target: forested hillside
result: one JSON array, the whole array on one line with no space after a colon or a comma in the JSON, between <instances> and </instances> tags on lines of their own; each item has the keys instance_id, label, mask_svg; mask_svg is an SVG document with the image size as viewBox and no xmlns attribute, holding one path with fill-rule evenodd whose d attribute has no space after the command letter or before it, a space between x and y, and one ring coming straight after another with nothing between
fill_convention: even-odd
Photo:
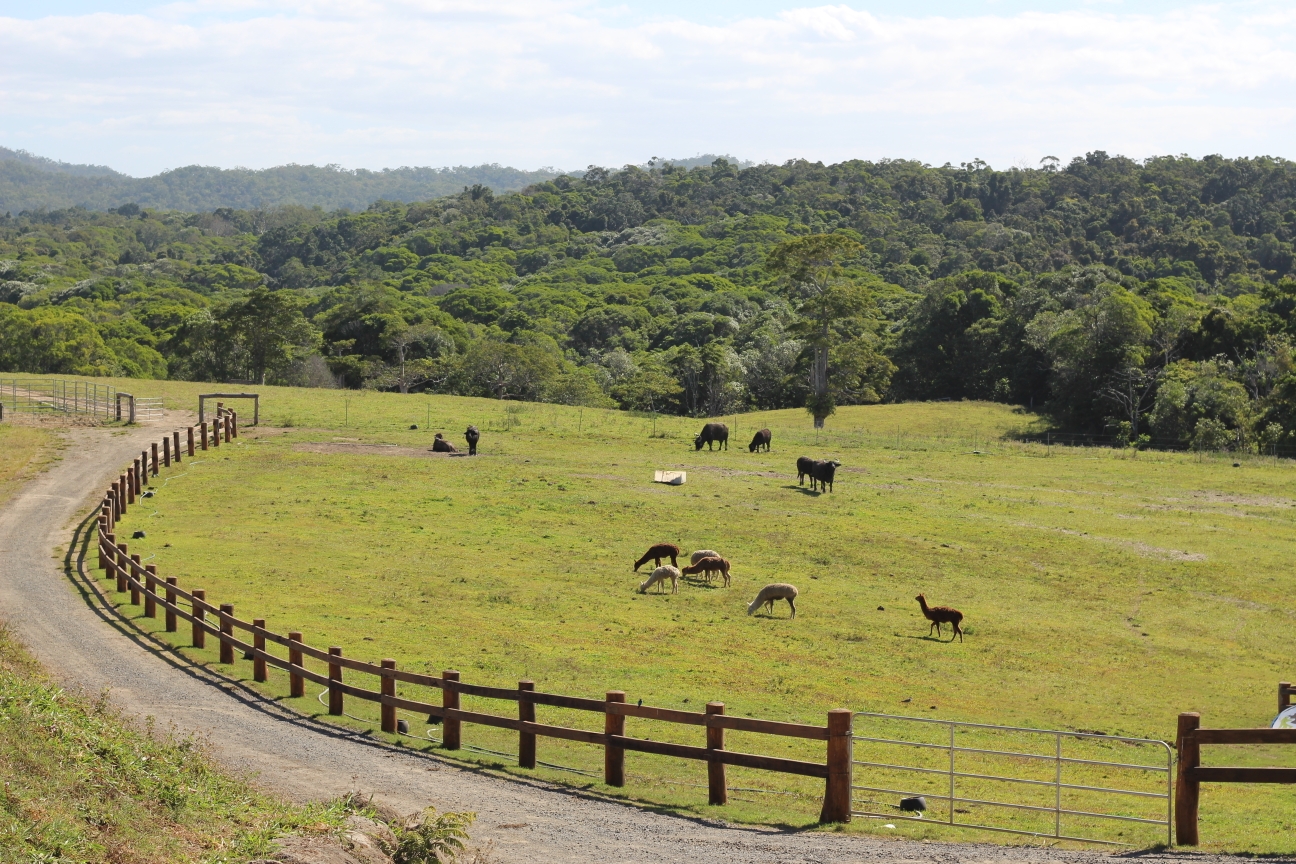
<instances>
[{"instance_id":1,"label":"forested hillside","mask_svg":"<svg viewBox=\"0 0 1296 864\"><path fill-rule=\"evenodd\" d=\"M145 178L130 177L103 166L72 165L0 147L0 212L16 212L77 207L103 211L131 203L152 208L198 212L224 207L261 208L290 204L334 208L363 209L376 199L415 201L446 195L479 183L498 192L516 191L532 183L558 176L555 170L526 171L495 165L447 168L408 167L378 171L342 169L336 166L290 165L258 170L187 166Z\"/></svg>"},{"instance_id":2,"label":"forested hillside","mask_svg":"<svg viewBox=\"0 0 1296 864\"><path fill-rule=\"evenodd\" d=\"M841 404L910 399L990 399L1048 409L1059 427L1216 448L1296 444L1296 384L1290 343L1296 332L1296 163L1276 159L1158 158L1138 162L1098 152L1037 170L995 171L981 162L935 168L905 161L737 167L723 160L691 170L667 164L558 177L506 195L481 186L416 204L379 201L358 214L289 207L192 214L123 208L115 214L68 210L8 217L0 230L0 369L414 389L711 415L751 408L807 406L821 419Z\"/></svg>"}]
</instances>

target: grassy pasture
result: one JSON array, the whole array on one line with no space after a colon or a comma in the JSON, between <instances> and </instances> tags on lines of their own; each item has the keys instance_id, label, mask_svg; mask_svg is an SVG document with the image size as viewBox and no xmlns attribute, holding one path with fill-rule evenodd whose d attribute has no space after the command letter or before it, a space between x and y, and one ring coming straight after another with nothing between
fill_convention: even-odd
<instances>
[{"instance_id":1,"label":"grassy pasture","mask_svg":"<svg viewBox=\"0 0 1296 864\"><path fill-rule=\"evenodd\" d=\"M0 424L0 506L4 505L22 483L33 473L39 470L53 442L53 436L48 430L38 427L16 426L8 423Z\"/></svg>"},{"instance_id":2,"label":"grassy pasture","mask_svg":"<svg viewBox=\"0 0 1296 864\"><path fill-rule=\"evenodd\" d=\"M799 410L729 417L737 446L727 452L692 451L698 421L468 399L262 388L264 423L258 432L171 472L155 500L133 509L121 530L147 529L148 539L131 544L167 574L281 630L300 629L312 645L341 645L348 657L394 657L403 669L460 669L466 681L507 686L531 677L542 690L592 696L617 688L649 704L695 709L721 699L730 713L820 723L831 707L974 721L1172 739L1178 711L1201 710L1209 726L1265 726L1273 713L1276 681L1292 678L1290 562L1296 503L1290 462L1141 453L1006 444L1003 432L1036 422L1006 407L965 402L845 408L817 435ZM628 795L651 804L736 819L804 826L817 816L820 783L729 769L736 802L720 811L706 807L702 765L630 753ZM1215 849L1294 852L1296 795L1284 787L1211 786L1203 794L1202 838ZM638 595L630 563L648 544L664 540L722 551L735 565L732 589L685 583L677 595ZM913 597L919 592L965 612L965 643L931 640ZM801 589L798 617L746 615L746 602L770 581L791 581ZM835 456L843 462L833 494L813 495L795 485L796 456ZM458 441L470 421L484 430L477 460L425 457L432 430ZM729 733L730 748L819 760L823 745ZM598 750L541 739L540 759L598 774ZM1292 764L1287 753L1220 747L1206 750L1207 764ZM136 391L189 409L203 385L133 381ZM929 826L859 820L850 829L943 838L974 837ZM1156 762L1139 747L1069 742L1081 757ZM630 720L630 733L701 744L701 731ZM1100 835L1145 844L1163 839L1154 827L1107 824ZM515 753L512 736L468 725L466 743ZM744 444L760 425L774 430L774 452L749 455ZM593 727L597 717L540 708L540 720ZM688 485L672 489L648 482L662 468L688 470ZM540 768L540 775L608 791L595 779ZM509 771L510 757L468 752L462 755ZM1130 781L1096 773L1072 780L1105 786ZM371 725L377 712L351 699L347 710ZM465 700L465 707L508 712L509 704ZM349 447L364 443L397 445L388 455ZM899 778L857 775L857 782L885 786ZM322 714L313 689L300 708ZM1136 801L1129 814L1157 815Z\"/></svg>"}]
</instances>

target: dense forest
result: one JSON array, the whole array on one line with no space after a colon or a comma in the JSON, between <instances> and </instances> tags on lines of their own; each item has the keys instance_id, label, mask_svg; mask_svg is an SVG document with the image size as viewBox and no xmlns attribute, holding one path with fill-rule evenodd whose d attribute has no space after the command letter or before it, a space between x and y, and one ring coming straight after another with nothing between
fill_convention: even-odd
<instances>
[{"instance_id":1,"label":"dense forest","mask_svg":"<svg viewBox=\"0 0 1296 864\"><path fill-rule=\"evenodd\" d=\"M478 184L451 195L411 204L381 200L356 213L293 206L192 213L123 206L110 213L73 209L23 213L0 220L0 369L434 391L705 415L804 405L821 421L838 405L914 399L991 399L1046 410L1060 429L1116 435L1129 442L1246 450L1296 445L1296 272L1296 164L1285 160L1163 157L1140 162L1095 151L1064 164L1049 159L1039 169L998 171L981 162L935 168L907 161L737 166L721 158L697 169L666 163L556 177L504 195Z\"/></svg>"},{"instance_id":2,"label":"dense forest","mask_svg":"<svg viewBox=\"0 0 1296 864\"><path fill-rule=\"evenodd\" d=\"M445 195L478 183L499 192L517 191L528 185L558 176L555 170L525 171L493 164L447 168L409 167L377 171L344 169L337 166L290 165L258 170L187 166L144 178L134 178L104 166L70 164L0 147L0 212L17 213L26 210L49 210L79 206L100 211L130 203L163 210L205 211L222 207L261 208L290 204L338 209L363 209L378 198L411 202Z\"/></svg>"}]
</instances>

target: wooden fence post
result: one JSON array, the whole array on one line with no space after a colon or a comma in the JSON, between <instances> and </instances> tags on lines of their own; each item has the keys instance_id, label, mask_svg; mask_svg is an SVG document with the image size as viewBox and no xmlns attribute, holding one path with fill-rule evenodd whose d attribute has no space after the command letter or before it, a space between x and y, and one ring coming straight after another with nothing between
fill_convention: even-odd
<instances>
[{"instance_id":1,"label":"wooden fence post","mask_svg":"<svg viewBox=\"0 0 1296 864\"><path fill-rule=\"evenodd\" d=\"M623 748L614 746L610 743L605 746L605 785L617 787L625 786L624 770L625 752ZM611 736L624 736L625 728L625 715L608 713L605 707L605 734ZM624 703L626 699L625 691L606 691L606 703Z\"/></svg>"},{"instance_id":2,"label":"wooden fence post","mask_svg":"<svg viewBox=\"0 0 1296 864\"><path fill-rule=\"evenodd\" d=\"M300 649L291 643L302 643L302 633L293 631L288 634L289 642L289 664L296 666L303 666L303 655ZM300 698L304 696L304 678L298 674L290 672L290 698Z\"/></svg>"},{"instance_id":3,"label":"wooden fence post","mask_svg":"<svg viewBox=\"0 0 1296 864\"><path fill-rule=\"evenodd\" d=\"M329 715L340 716L344 713L343 694L342 690L330 683L329 690ZM330 682L336 681L342 683L342 666L330 661L328 671L328 675ZM342 656L342 649L338 646L329 646L328 651L329 655L338 657Z\"/></svg>"},{"instance_id":4,"label":"wooden fence post","mask_svg":"<svg viewBox=\"0 0 1296 864\"><path fill-rule=\"evenodd\" d=\"M1278 709L1280 713L1290 707L1291 701L1292 685L1288 682L1280 682L1278 692Z\"/></svg>"},{"instance_id":5,"label":"wooden fence post","mask_svg":"<svg viewBox=\"0 0 1296 864\"><path fill-rule=\"evenodd\" d=\"M128 472L127 497L127 503L132 504L136 503L136 499L140 491L139 477L140 467L140 462L138 458L133 461L133 465Z\"/></svg>"},{"instance_id":6,"label":"wooden fence post","mask_svg":"<svg viewBox=\"0 0 1296 864\"><path fill-rule=\"evenodd\" d=\"M108 520L101 516L99 521L100 531L96 537L98 549L98 567L108 575L108 557L106 551L106 538L110 536L110 529L108 525Z\"/></svg>"},{"instance_id":7,"label":"wooden fence post","mask_svg":"<svg viewBox=\"0 0 1296 864\"><path fill-rule=\"evenodd\" d=\"M222 427L223 427L224 443L230 443L232 437L231 418L227 415L223 418Z\"/></svg>"},{"instance_id":8,"label":"wooden fence post","mask_svg":"<svg viewBox=\"0 0 1296 864\"><path fill-rule=\"evenodd\" d=\"M141 556L137 554L130 555L130 562L135 566L128 569L131 604L136 606L140 605L140 591L138 587L138 573L141 563Z\"/></svg>"},{"instance_id":9,"label":"wooden fence post","mask_svg":"<svg viewBox=\"0 0 1296 864\"><path fill-rule=\"evenodd\" d=\"M204 423L199 425L198 429L200 434L201 448L202 451L208 451L209 445L206 425Z\"/></svg>"},{"instance_id":10,"label":"wooden fence post","mask_svg":"<svg viewBox=\"0 0 1296 864\"><path fill-rule=\"evenodd\" d=\"M171 463L171 441L170 437L164 435L162 439L163 463L164 467L170 468Z\"/></svg>"},{"instance_id":11,"label":"wooden fence post","mask_svg":"<svg viewBox=\"0 0 1296 864\"><path fill-rule=\"evenodd\" d=\"M535 703L527 698L526 694L535 690L534 680L523 680L518 683L519 695L518 709L520 721L529 722L535 722L536 718ZM536 768L536 735L520 730L519 735L519 767L531 769Z\"/></svg>"},{"instance_id":12,"label":"wooden fence post","mask_svg":"<svg viewBox=\"0 0 1296 864\"><path fill-rule=\"evenodd\" d=\"M117 520L120 518L120 502L121 494L119 482L114 481L111 485L110 497L111 515L114 528Z\"/></svg>"},{"instance_id":13,"label":"wooden fence post","mask_svg":"<svg viewBox=\"0 0 1296 864\"><path fill-rule=\"evenodd\" d=\"M195 454L194 437L194 426L189 426L186 431L187 435L187 453L192 458ZM202 447L203 451L207 449L204 440Z\"/></svg>"},{"instance_id":14,"label":"wooden fence post","mask_svg":"<svg viewBox=\"0 0 1296 864\"><path fill-rule=\"evenodd\" d=\"M177 464L181 463L181 455L180 434L179 430L174 430L172 435L173 441L173 445L174 457Z\"/></svg>"},{"instance_id":15,"label":"wooden fence post","mask_svg":"<svg viewBox=\"0 0 1296 864\"><path fill-rule=\"evenodd\" d=\"M230 410L230 426L232 437L237 439L238 435L237 412Z\"/></svg>"},{"instance_id":16,"label":"wooden fence post","mask_svg":"<svg viewBox=\"0 0 1296 864\"><path fill-rule=\"evenodd\" d=\"M143 491L148 484L149 460L148 450L144 449L141 453L141 459L137 461L137 479L136 491L137 497L142 498Z\"/></svg>"},{"instance_id":17,"label":"wooden fence post","mask_svg":"<svg viewBox=\"0 0 1296 864\"><path fill-rule=\"evenodd\" d=\"M381 720L381 728L383 732L394 734L397 730L396 707L382 703L380 712ZM394 677L382 676L380 680L380 691L383 696L396 697L396 681ZM381 668L394 670L397 662L389 657L380 661Z\"/></svg>"},{"instance_id":18,"label":"wooden fence post","mask_svg":"<svg viewBox=\"0 0 1296 864\"><path fill-rule=\"evenodd\" d=\"M219 663L228 665L234 663L234 647L225 639L221 637L219 649ZM222 636L233 636L233 625L225 618L221 616L219 625ZM235 607L231 604L221 604L220 611L226 615L233 616Z\"/></svg>"},{"instance_id":19,"label":"wooden fence post","mask_svg":"<svg viewBox=\"0 0 1296 864\"><path fill-rule=\"evenodd\" d=\"M254 656L254 681L259 682L265 682L267 679L267 663L261 656ZM262 633L254 631L254 649L258 651L265 651L265 638ZM265 629L265 619L254 619L252 623L255 628Z\"/></svg>"},{"instance_id":20,"label":"wooden fence post","mask_svg":"<svg viewBox=\"0 0 1296 864\"><path fill-rule=\"evenodd\" d=\"M155 565L148 565L145 567L146 575L145 579L144 610L145 617L152 618L156 618L156 602L155 595L157 588L157 580L156 582L157 569Z\"/></svg>"},{"instance_id":21,"label":"wooden fence post","mask_svg":"<svg viewBox=\"0 0 1296 864\"><path fill-rule=\"evenodd\" d=\"M443 722L443 748L456 751L461 745L461 720L444 717ZM459 710L460 704L459 693L449 687L442 687L442 694L443 708ZM442 676L444 682L458 682L461 674L455 670L444 670Z\"/></svg>"},{"instance_id":22,"label":"wooden fence post","mask_svg":"<svg viewBox=\"0 0 1296 864\"><path fill-rule=\"evenodd\" d=\"M219 448L221 443L220 426L220 419L214 419L211 423L211 428L212 442L214 447Z\"/></svg>"},{"instance_id":23,"label":"wooden fence post","mask_svg":"<svg viewBox=\"0 0 1296 864\"><path fill-rule=\"evenodd\" d=\"M177 584L177 577L166 577L166 583L167 587L166 596L166 600L168 604L174 605L177 599L177 595L173 589ZM177 616L175 612L172 608L166 608L165 619L166 632L176 632L177 628Z\"/></svg>"},{"instance_id":24,"label":"wooden fence post","mask_svg":"<svg viewBox=\"0 0 1296 864\"><path fill-rule=\"evenodd\" d=\"M118 521L128 512L128 490L127 473L122 473L119 478L118 515L117 517Z\"/></svg>"},{"instance_id":25,"label":"wooden fence post","mask_svg":"<svg viewBox=\"0 0 1296 864\"><path fill-rule=\"evenodd\" d=\"M1200 765L1200 747L1193 734L1200 726L1200 713L1187 712L1178 714L1176 748L1178 752L1175 797L1176 844L1186 846L1197 846L1199 841L1198 824L1198 812L1200 783L1191 777L1191 771Z\"/></svg>"},{"instance_id":26,"label":"wooden fence post","mask_svg":"<svg viewBox=\"0 0 1296 864\"><path fill-rule=\"evenodd\" d=\"M127 544L117 544L116 591L121 594L127 590L127 585L126 574L129 560L128 553Z\"/></svg>"},{"instance_id":27,"label":"wooden fence post","mask_svg":"<svg viewBox=\"0 0 1296 864\"><path fill-rule=\"evenodd\" d=\"M159 448L157 443L153 442L151 446L152 456L151 476L157 476L159 473L159 456L158 452Z\"/></svg>"},{"instance_id":28,"label":"wooden fence post","mask_svg":"<svg viewBox=\"0 0 1296 864\"><path fill-rule=\"evenodd\" d=\"M708 760L708 796L710 805L723 805L727 803L726 767L724 763L714 760ZM708 750L724 750L724 729L720 727L707 726L706 730L707 746ZM723 702L708 702L705 709L707 715L723 715L726 709Z\"/></svg>"},{"instance_id":29,"label":"wooden fence post","mask_svg":"<svg viewBox=\"0 0 1296 864\"><path fill-rule=\"evenodd\" d=\"M826 781L825 795L820 817L820 823L841 823L851 821L851 789L852 773L851 756L853 712L848 709L833 709L828 712L828 732L827 753L828 777Z\"/></svg>"},{"instance_id":30,"label":"wooden fence post","mask_svg":"<svg viewBox=\"0 0 1296 864\"><path fill-rule=\"evenodd\" d=\"M191 593L193 597L192 608L192 613L194 620L192 624L192 646L199 649L205 648L205 631L200 623L205 619L204 603L205 599L205 589L194 589Z\"/></svg>"}]
</instances>

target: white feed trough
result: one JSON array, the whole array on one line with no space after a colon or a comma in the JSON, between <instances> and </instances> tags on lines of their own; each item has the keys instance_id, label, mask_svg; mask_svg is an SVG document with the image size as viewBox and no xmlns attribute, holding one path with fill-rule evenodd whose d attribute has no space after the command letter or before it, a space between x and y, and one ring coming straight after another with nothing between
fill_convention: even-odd
<instances>
[{"instance_id":1,"label":"white feed trough","mask_svg":"<svg viewBox=\"0 0 1296 864\"><path fill-rule=\"evenodd\" d=\"M657 470L654 475L654 482L675 486L684 485L686 482L686 472L678 471L667 471Z\"/></svg>"}]
</instances>

